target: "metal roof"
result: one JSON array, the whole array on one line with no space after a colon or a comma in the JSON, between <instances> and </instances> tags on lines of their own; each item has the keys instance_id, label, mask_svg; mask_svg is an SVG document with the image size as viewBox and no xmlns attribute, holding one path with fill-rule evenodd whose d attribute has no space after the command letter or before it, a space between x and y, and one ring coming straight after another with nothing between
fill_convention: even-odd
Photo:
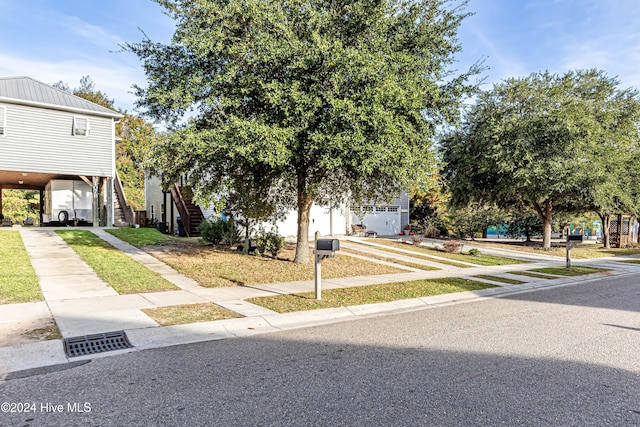
<instances>
[{"instance_id":1,"label":"metal roof","mask_svg":"<svg viewBox=\"0 0 640 427\"><path fill-rule=\"evenodd\" d=\"M66 92L43 83L29 77L6 77L0 79L0 101L4 101L60 109L77 112L79 111L117 118L122 117L122 114Z\"/></svg>"}]
</instances>

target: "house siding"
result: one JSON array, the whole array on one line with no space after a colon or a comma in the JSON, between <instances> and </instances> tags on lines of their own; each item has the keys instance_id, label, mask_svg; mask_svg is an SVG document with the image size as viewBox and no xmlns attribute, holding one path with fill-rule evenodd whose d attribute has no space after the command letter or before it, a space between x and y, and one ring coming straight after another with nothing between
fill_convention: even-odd
<instances>
[{"instance_id":1,"label":"house siding","mask_svg":"<svg viewBox=\"0 0 640 427\"><path fill-rule=\"evenodd\" d=\"M407 192L402 191L399 199L395 200L394 203L398 203L401 208L401 224L403 228L410 223L410 202Z\"/></svg>"},{"instance_id":2,"label":"house siding","mask_svg":"<svg viewBox=\"0 0 640 427\"><path fill-rule=\"evenodd\" d=\"M346 230L346 219L344 215L345 210L344 205L340 205L331 209L327 207L317 205L314 203L310 209L309 218L308 238L312 238L316 232L321 236L337 235L344 235ZM284 220L279 221L275 224L279 234L285 237L293 237L297 236L297 228L298 212L295 210L290 210L287 214ZM271 225L266 223L262 225L269 231Z\"/></svg>"},{"instance_id":3,"label":"house siding","mask_svg":"<svg viewBox=\"0 0 640 427\"><path fill-rule=\"evenodd\" d=\"M85 114L7 103L0 103L6 110L6 128L4 137L0 139L0 170L51 173L59 174L113 177L114 153L113 119L91 115L91 111ZM90 131L88 136L73 136L73 116L89 117Z\"/></svg>"},{"instance_id":4,"label":"house siding","mask_svg":"<svg viewBox=\"0 0 640 427\"><path fill-rule=\"evenodd\" d=\"M346 209L344 205L331 209L313 204L310 213L309 237L313 237L317 231L322 236L330 235L333 230L333 235L344 235L347 227L345 215ZM161 183L158 177L147 175L145 181L145 208L148 218L152 218L152 205L153 207L153 215L156 219L161 220L161 211L164 200L164 196L161 187ZM277 222L275 225L279 234L288 237L295 237L297 234L297 213L294 209L286 213L285 219ZM205 219L218 216L217 215L213 206L204 207L200 207ZM168 202L166 221L170 230L171 224L171 197L167 194L167 204ZM253 228L261 227L269 230L274 226L270 223L262 223ZM174 203L174 230L177 230L177 223L176 219L178 215L177 208Z\"/></svg>"},{"instance_id":5,"label":"house siding","mask_svg":"<svg viewBox=\"0 0 640 427\"><path fill-rule=\"evenodd\" d=\"M161 182L158 177L147 175L145 182L145 207L147 218L162 221L162 206L164 203L164 194L161 188ZM166 199L167 203L166 218L167 225L171 230L171 210L173 207L173 229L177 231L177 217L179 214L177 210L177 206L172 202L172 198L170 194L167 194Z\"/></svg>"}]
</instances>

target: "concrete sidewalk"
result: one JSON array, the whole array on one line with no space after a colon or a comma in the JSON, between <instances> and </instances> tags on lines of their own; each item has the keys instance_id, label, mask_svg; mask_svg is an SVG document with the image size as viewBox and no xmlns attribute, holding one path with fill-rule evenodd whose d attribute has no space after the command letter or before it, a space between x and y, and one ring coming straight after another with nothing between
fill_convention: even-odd
<instances>
[{"instance_id":1,"label":"concrete sidewalk","mask_svg":"<svg viewBox=\"0 0 640 427\"><path fill-rule=\"evenodd\" d=\"M290 282L228 288L205 288L148 254L118 239L101 229L90 230L134 259L178 286L181 290L138 294L119 295L102 281L52 229L22 228L20 232L41 284L46 302L0 306L0 317L6 321L15 321L34 316L53 316L64 338L124 330L135 348L70 358L66 358L61 340L45 341L11 347L0 347L0 377L10 372L139 350L193 342L259 334L396 312L429 308L515 294L536 289L563 286L611 275L638 271L640 266L618 264L613 272L595 274L588 277L560 277L548 280L517 276L525 284L515 285L487 281L499 287L475 291L375 304L281 314L250 303L246 299L255 297L313 291L313 281ZM410 269L407 273L353 277L323 280L323 289L328 289L432 278L455 277L468 277L478 274L512 277L508 272L552 265L562 265L562 260L537 259L536 263L486 267L460 268L435 263L429 260L418 262L440 267L437 271ZM245 316L244 318L161 327L140 309L203 302L212 302ZM351 243L343 246L377 255L417 263L415 258L408 259L406 255L380 251L376 246L363 247Z\"/></svg>"}]
</instances>

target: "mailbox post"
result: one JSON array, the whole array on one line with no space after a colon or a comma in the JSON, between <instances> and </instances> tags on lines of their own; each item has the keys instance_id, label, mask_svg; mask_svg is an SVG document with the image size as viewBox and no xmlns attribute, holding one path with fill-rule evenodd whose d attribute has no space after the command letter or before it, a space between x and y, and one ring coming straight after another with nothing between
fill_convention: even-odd
<instances>
[{"instance_id":1,"label":"mailbox post","mask_svg":"<svg viewBox=\"0 0 640 427\"><path fill-rule=\"evenodd\" d=\"M317 239L315 243L314 258L314 275L315 297L317 300L321 300L321 263L323 259L330 258L335 256L335 251L339 250L339 239Z\"/></svg>"},{"instance_id":2,"label":"mailbox post","mask_svg":"<svg viewBox=\"0 0 640 427\"><path fill-rule=\"evenodd\" d=\"M571 266L571 264L570 251L572 247L582 242L584 237L582 234L574 234L576 235L567 234L566 249L566 267L568 270Z\"/></svg>"}]
</instances>

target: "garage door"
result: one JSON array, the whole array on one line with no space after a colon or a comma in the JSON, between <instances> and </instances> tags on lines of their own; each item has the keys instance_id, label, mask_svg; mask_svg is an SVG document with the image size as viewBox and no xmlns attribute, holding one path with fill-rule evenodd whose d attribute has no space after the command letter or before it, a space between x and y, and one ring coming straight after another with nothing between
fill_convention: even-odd
<instances>
[{"instance_id":1,"label":"garage door","mask_svg":"<svg viewBox=\"0 0 640 427\"><path fill-rule=\"evenodd\" d=\"M351 224L358 224L363 223L366 227L367 231L375 231L379 236L388 235L398 235L401 230L401 215L400 206L389 205L385 206L379 206L365 205L355 209L357 210L352 212ZM359 210L359 215L355 214Z\"/></svg>"}]
</instances>

